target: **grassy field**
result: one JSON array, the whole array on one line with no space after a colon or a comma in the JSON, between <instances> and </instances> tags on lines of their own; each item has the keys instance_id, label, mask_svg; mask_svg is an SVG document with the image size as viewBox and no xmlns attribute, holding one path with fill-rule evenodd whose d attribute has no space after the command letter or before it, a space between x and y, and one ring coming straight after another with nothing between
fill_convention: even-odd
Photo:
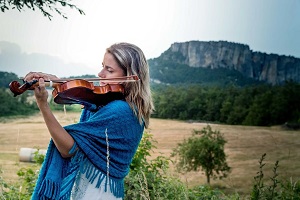
<instances>
[{"instance_id":1,"label":"grassy field","mask_svg":"<svg viewBox=\"0 0 300 200\"><path fill-rule=\"evenodd\" d=\"M236 191L240 194L249 194L253 183L253 178L259 170L259 166L258 161L265 152L267 155L265 160L266 164L264 170L266 178L272 175L272 169L276 161L279 160L279 178L292 179L295 181L300 179L300 131L294 131L286 130L278 126L274 127L231 126L227 125L209 124L213 130L219 130L224 136L227 141L225 148L228 163L232 170L228 178L221 180L212 180L212 185L231 193ZM16 171L22 167L31 164L19 162L19 150L23 147L46 149L50 138L42 118L39 114L27 118L8 120L0 123L0 168L3 172L2 176L7 180L15 181L17 178ZM150 128L147 130L157 142L157 147L152 154L152 157L163 155L167 157L171 154L173 148L185 138L190 137L193 129L201 129L207 125L207 123L191 123L173 120L151 119L150 123ZM205 184L206 179L203 172L192 172L185 174L177 174L171 170L169 172L179 177L189 186ZM56 112L55 114L58 120L64 125L77 122L79 117L79 113L70 113Z\"/></svg>"}]
</instances>

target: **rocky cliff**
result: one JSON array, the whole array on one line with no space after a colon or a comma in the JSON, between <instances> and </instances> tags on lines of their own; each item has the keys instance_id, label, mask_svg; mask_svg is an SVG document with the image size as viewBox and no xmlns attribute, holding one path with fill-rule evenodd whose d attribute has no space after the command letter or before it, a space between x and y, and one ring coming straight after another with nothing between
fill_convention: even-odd
<instances>
[{"instance_id":1,"label":"rocky cliff","mask_svg":"<svg viewBox=\"0 0 300 200\"><path fill-rule=\"evenodd\" d=\"M295 57L257 52L251 51L248 45L222 41L215 42L215 41L208 42L196 41L189 41L191 42L175 43L165 52L160 56L164 60L170 60L183 64L189 65L190 67L217 68L225 68L237 70L247 77L262 81L265 81L274 85L282 83L289 80L292 80L296 82L300 82L300 59Z\"/></svg>"}]
</instances>

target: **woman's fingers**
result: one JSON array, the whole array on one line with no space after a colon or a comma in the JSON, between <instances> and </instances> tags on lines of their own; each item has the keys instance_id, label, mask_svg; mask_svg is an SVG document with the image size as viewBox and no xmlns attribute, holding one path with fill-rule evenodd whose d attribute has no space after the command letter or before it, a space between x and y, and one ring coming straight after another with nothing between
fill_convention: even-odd
<instances>
[{"instance_id":1,"label":"woman's fingers","mask_svg":"<svg viewBox=\"0 0 300 200\"><path fill-rule=\"evenodd\" d=\"M45 83L43 78L39 78L38 86L34 88L35 90L35 92L36 96L41 97L43 94L44 90L46 90L45 87Z\"/></svg>"},{"instance_id":2,"label":"woman's fingers","mask_svg":"<svg viewBox=\"0 0 300 200\"><path fill-rule=\"evenodd\" d=\"M34 80L41 78L43 78L45 80L57 80L58 78L57 76L50 74L39 72L30 72L27 74L26 75L23 80L28 82Z\"/></svg>"},{"instance_id":3,"label":"woman's fingers","mask_svg":"<svg viewBox=\"0 0 300 200\"><path fill-rule=\"evenodd\" d=\"M26 75L24 78L24 81L28 81L35 80L43 76L41 72L30 72L27 74Z\"/></svg>"},{"instance_id":4,"label":"woman's fingers","mask_svg":"<svg viewBox=\"0 0 300 200\"><path fill-rule=\"evenodd\" d=\"M39 78L39 86L34 88L35 92L35 95L38 105L42 103L46 103L47 102L48 94L48 93L45 86L45 82L43 78Z\"/></svg>"},{"instance_id":5,"label":"woman's fingers","mask_svg":"<svg viewBox=\"0 0 300 200\"><path fill-rule=\"evenodd\" d=\"M39 85L40 89L45 89L45 83L43 78L39 78Z\"/></svg>"}]
</instances>

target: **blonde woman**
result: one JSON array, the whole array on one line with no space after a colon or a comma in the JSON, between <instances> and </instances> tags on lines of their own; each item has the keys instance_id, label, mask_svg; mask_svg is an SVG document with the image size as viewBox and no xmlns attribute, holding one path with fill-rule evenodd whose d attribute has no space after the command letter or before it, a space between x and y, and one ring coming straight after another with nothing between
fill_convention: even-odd
<instances>
[{"instance_id":1,"label":"blonde woman","mask_svg":"<svg viewBox=\"0 0 300 200\"><path fill-rule=\"evenodd\" d=\"M34 91L37 104L42 114L50 134L51 139L45 159L33 194L31 199L59 199L104 200L123 199L124 195L124 178L128 174L130 164L140 142L144 129L148 127L150 115L154 108L152 101L149 83L150 78L148 65L145 57L141 49L133 44L125 43L117 43L107 48L102 64L102 68L98 75L101 78L111 78L134 75L138 75L139 81L124 83L124 96L119 99L113 99L103 105L93 105L85 106L82 111L79 123L73 124L62 127L53 114L47 102L48 93L45 88L45 80L54 80L59 78L54 75L38 72L31 72L26 75L24 79L26 81L39 80L39 87L35 87Z\"/></svg>"}]
</instances>

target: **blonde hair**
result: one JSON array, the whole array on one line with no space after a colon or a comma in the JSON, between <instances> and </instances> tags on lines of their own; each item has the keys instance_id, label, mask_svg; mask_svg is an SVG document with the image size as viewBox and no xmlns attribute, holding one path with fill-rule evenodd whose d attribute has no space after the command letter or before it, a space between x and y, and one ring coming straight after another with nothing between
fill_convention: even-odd
<instances>
[{"instance_id":1,"label":"blonde hair","mask_svg":"<svg viewBox=\"0 0 300 200\"><path fill-rule=\"evenodd\" d=\"M140 48L135 45L128 43L116 43L106 49L106 52L112 54L120 66L120 67L124 69L126 76L137 75L140 80L135 82L124 83L125 91L125 99L129 104L131 108L138 118L140 122L144 121L146 129L148 128L150 115L154 109L154 105L153 105L150 87L150 82L149 67L146 59L144 54Z\"/></svg>"}]
</instances>

